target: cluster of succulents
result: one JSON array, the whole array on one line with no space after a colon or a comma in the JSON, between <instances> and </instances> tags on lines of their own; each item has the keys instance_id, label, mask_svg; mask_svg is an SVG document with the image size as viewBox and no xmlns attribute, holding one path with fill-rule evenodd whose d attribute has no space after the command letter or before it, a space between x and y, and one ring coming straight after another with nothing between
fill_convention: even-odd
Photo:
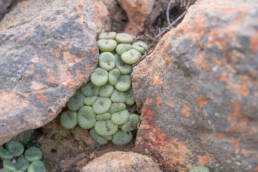
<instances>
[{"instance_id":1,"label":"cluster of succulents","mask_svg":"<svg viewBox=\"0 0 258 172\"><path fill-rule=\"evenodd\" d=\"M3 163L3 167L0 171L1 172L46 172L46 169L44 164L41 160L43 155L40 149L36 147L33 146L26 149L22 143L16 140L11 140L2 147L0 147L0 159L1 159Z\"/></svg>"},{"instance_id":2,"label":"cluster of succulents","mask_svg":"<svg viewBox=\"0 0 258 172\"><path fill-rule=\"evenodd\" d=\"M124 33L104 32L99 35L99 39L97 42L98 47L101 52L99 59L99 67L95 69L91 75L90 80L87 84L83 85L69 101L67 104L67 110L61 113L60 122L63 127L67 129L71 129L78 125L84 129L88 129L91 137L99 144L105 144L110 141L117 145L129 144L133 137L132 131L137 129L140 122L139 114L131 113L127 110L127 106L131 106L135 103L131 87L131 78L130 74L132 71L132 65L137 63L147 48L147 44L142 41L134 41L135 37L129 34Z\"/></svg>"}]
</instances>

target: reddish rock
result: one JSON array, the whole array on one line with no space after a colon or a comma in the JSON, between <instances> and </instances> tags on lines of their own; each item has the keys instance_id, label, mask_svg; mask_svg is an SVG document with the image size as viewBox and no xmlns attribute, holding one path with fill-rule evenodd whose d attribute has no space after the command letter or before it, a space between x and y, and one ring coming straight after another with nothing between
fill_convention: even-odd
<instances>
[{"instance_id":1,"label":"reddish rock","mask_svg":"<svg viewBox=\"0 0 258 172\"><path fill-rule=\"evenodd\" d=\"M142 122L138 131L136 142L137 149L153 156L168 169L183 172L196 165L206 165L213 171L223 171L228 172L257 171L258 167L257 161L258 153L258 87L257 83L258 69L258 41L257 4L253 1L241 1L221 0L217 1L201 0L190 8L184 20L178 26L167 33L159 42L152 54L135 67L133 74L133 86L137 104L142 107Z\"/></svg>"},{"instance_id":2,"label":"reddish rock","mask_svg":"<svg viewBox=\"0 0 258 172\"><path fill-rule=\"evenodd\" d=\"M104 172L102 171L109 172L161 172L157 163L154 162L150 157L136 153L132 152L126 152L116 151L114 152L110 152L103 155L102 156L95 159L90 162L84 167L83 166L82 172Z\"/></svg>"},{"instance_id":3,"label":"reddish rock","mask_svg":"<svg viewBox=\"0 0 258 172\"><path fill-rule=\"evenodd\" d=\"M0 145L24 130L41 127L56 117L68 100L81 85L88 80L90 73L93 71L97 64L98 51L96 45L95 38L96 34L102 30L110 28L110 22L108 18L108 10L102 1L80 0L58 0L52 1L44 0L40 1L30 0L21 2L4 17L0 24L0 103Z\"/></svg>"},{"instance_id":4,"label":"reddish rock","mask_svg":"<svg viewBox=\"0 0 258 172\"><path fill-rule=\"evenodd\" d=\"M144 24L147 19L147 18L152 11L153 6L155 2L155 0L140 0L142 1L134 0L118 0L118 1L121 6L126 12L128 16L129 22L126 27L125 30L125 32L130 33L135 35L144 30Z\"/></svg>"}]
</instances>

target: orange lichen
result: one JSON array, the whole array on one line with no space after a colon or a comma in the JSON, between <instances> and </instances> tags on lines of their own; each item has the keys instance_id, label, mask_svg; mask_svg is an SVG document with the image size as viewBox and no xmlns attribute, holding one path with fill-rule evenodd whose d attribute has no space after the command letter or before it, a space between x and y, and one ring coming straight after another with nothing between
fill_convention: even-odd
<instances>
[{"instance_id":1,"label":"orange lichen","mask_svg":"<svg viewBox=\"0 0 258 172\"><path fill-rule=\"evenodd\" d=\"M84 23L84 19L83 10L83 2L80 0L80 1L77 7L77 13L79 14L81 21L80 21L82 25Z\"/></svg>"},{"instance_id":2,"label":"orange lichen","mask_svg":"<svg viewBox=\"0 0 258 172\"><path fill-rule=\"evenodd\" d=\"M162 86L163 82L161 77L160 77L158 72L156 71L154 72L153 81L153 85L158 86Z\"/></svg>"},{"instance_id":3,"label":"orange lichen","mask_svg":"<svg viewBox=\"0 0 258 172\"><path fill-rule=\"evenodd\" d=\"M48 104L48 101L45 95L43 94L36 94L35 96L37 100L38 100L45 104Z\"/></svg>"},{"instance_id":4,"label":"orange lichen","mask_svg":"<svg viewBox=\"0 0 258 172\"><path fill-rule=\"evenodd\" d=\"M151 98L147 98L145 101L145 104L148 105L152 103L152 99Z\"/></svg>"},{"instance_id":5,"label":"orange lichen","mask_svg":"<svg viewBox=\"0 0 258 172\"><path fill-rule=\"evenodd\" d=\"M215 135L219 138L223 140L224 138L225 140L225 134L223 133L218 133Z\"/></svg>"},{"instance_id":6,"label":"orange lichen","mask_svg":"<svg viewBox=\"0 0 258 172\"><path fill-rule=\"evenodd\" d=\"M208 100L205 98L199 98L197 99L198 107L198 108L202 108L206 103L207 105Z\"/></svg>"},{"instance_id":7,"label":"orange lichen","mask_svg":"<svg viewBox=\"0 0 258 172\"><path fill-rule=\"evenodd\" d=\"M182 109L181 110L181 114L182 114L186 117L188 118L190 115L190 108L185 104L184 104Z\"/></svg>"},{"instance_id":8,"label":"orange lichen","mask_svg":"<svg viewBox=\"0 0 258 172\"><path fill-rule=\"evenodd\" d=\"M37 81L32 81L31 83L31 87L30 87L32 91L38 91L42 90L46 88L46 86L41 83L35 82Z\"/></svg>"},{"instance_id":9,"label":"orange lichen","mask_svg":"<svg viewBox=\"0 0 258 172\"><path fill-rule=\"evenodd\" d=\"M173 107L174 107L174 103L170 100L167 100L166 103L168 106Z\"/></svg>"},{"instance_id":10,"label":"orange lichen","mask_svg":"<svg viewBox=\"0 0 258 172\"><path fill-rule=\"evenodd\" d=\"M200 66L202 69L203 70L207 69L209 66L206 62L206 58L203 56L199 56L195 58L194 61L194 62L196 66Z\"/></svg>"},{"instance_id":11,"label":"orange lichen","mask_svg":"<svg viewBox=\"0 0 258 172\"><path fill-rule=\"evenodd\" d=\"M158 106L162 103L162 99L159 97L157 97L156 100L156 106Z\"/></svg>"},{"instance_id":12,"label":"orange lichen","mask_svg":"<svg viewBox=\"0 0 258 172\"><path fill-rule=\"evenodd\" d=\"M235 148L236 152L237 153L238 153L240 146L239 140L235 139L230 139L229 142L231 145L231 146Z\"/></svg>"}]
</instances>

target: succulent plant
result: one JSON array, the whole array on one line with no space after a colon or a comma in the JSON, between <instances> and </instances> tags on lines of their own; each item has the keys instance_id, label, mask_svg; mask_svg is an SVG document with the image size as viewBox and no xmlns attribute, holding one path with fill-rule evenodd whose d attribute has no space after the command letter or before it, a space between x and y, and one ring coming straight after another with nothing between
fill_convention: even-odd
<instances>
[{"instance_id":1,"label":"succulent plant","mask_svg":"<svg viewBox=\"0 0 258 172\"><path fill-rule=\"evenodd\" d=\"M133 93L131 87L131 78L130 74L132 71L132 65L138 62L148 47L147 44L142 41L133 42L135 37L126 33L105 32L100 34L97 44L101 53L99 57L99 67L94 70L90 77L90 81L82 86L80 90L71 99L67 104L69 110L62 113L60 120L63 127L69 129L75 127L78 123L81 128L88 129L91 136L98 144L107 144L111 139L113 143L118 145L127 144L132 140L133 136L131 131L136 130L140 123L140 119L138 115L129 113L125 105L132 105L136 102L133 97ZM0 151L0 157L1 155L1 149Z\"/></svg>"},{"instance_id":2,"label":"succulent plant","mask_svg":"<svg viewBox=\"0 0 258 172\"><path fill-rule=\"evenodd\" d=\"M122 145L127 144L132 141L133 136L131 132L118 131L118 132L114 134L112 139L112 143L116 145Z\"/></svg>"},{"instance_id":3,"label":"succulent plant","mask_svg":"<svg viewBox=\"0 0 258 172\"><path fill-rule=\"evenodd\" d=\"M121 75L122 74L130 74L132 72L132 68L131 65L125 64L118 55L115 55L115 63L117 68L119 69Z\"/></svg>"},{"instance_id":4,"label":"succulent plant","mask_svg":"<svg viewBox=\"0 0 258 172\"><path fill-rule=\"evenodd\" d=\"M22 157L21 157L16 161L15 165L16 169L15 172L18 171L23 171L27 170L28 166L29 166L29 162L25 159Z\"/></svg>"},{"instance_id":5,"label":"succulent plant","mask_svg":"<svg viewBox=\"0 0 258 172\"><path fill-rule=\"evenodd\" d=\"M93 105L93 109L96 114L99 114L106 113L109 109L111 105L111 100L108 98L99 97L94 103Z\"/></svg>"},{"instance_id":6,"label":"succulent plant","mask_svg":"<svg viewBox=\"0 0 258 172\"><path fill-rule=\"evenodd\" d=\"M87 85L82 86L80 90L84 96L89 96L87 97L94 96L98 96L99 92L99 88L101 87L96 86L90 82L86 84Z\"/></svg>"},{"instance_id":7,"label":"succulent plant","mask_svg":"<svg viewBox=\"0 0 258 172\"><path fill-rule=\"evenodd\" d=\"M195 167L191 169L190 168L190 172L209 172L209 169L207 167L203 166L197 166Z\"/></svg>"},{"instance_id":8,"label":"succulent plant","mask_svg":"<svg viewBox=\"0 0 258 172\"><path fill-rule=\"evenodd\" d=\"M99 96L104 97L110 97L112 95L114 88L112 85L108 84L105 85L100 88Z\"/></svg>"},{"instance_id":9,"label":"succulent plant","mask_svg":"<svg viewBox=\"0 0 258 172\"><path fill-rule=\"evenodd\" d=\"M22 145L20 142L13 140L10 141L5 145L7 150L15 157L17 157L21 155L22 153L23 155L24 149L23 143Z\"/></svg>"},{"instance_id":10,"label":"succulent plant","mask_svg":"<svg viewBox=\"0 0 258 172\"><path fill-rule=\"evenodd\" d=\"M119 103L124 103L126 99L126 94L123 92L119 92L121 91L114 90L112 96L111 94L111 98L112 102Z\"/></svg>"},{"instance_id":11,"label":"succulent plant","mask_svg":"<svg viewBox=\"0 0 258 172\"><path fill-rule=\"evenodd\" d=\"M111 106L110 110L108 111L112 114L118 112L119 112L126 109L126 105L123 103L112 103Z\"/></svg>"},{"instance_id":12,"label":"succulent plant","mask_svg":"<svg viewBox=\"0 0 258 172\"><path fill-rule=\"evenodd\" d=\"M141 54L145 54L143 53L148 49L148 45L144 42L142 41L138 41L134 43L132 44L134 45L132 45L134 49L135 49L141 53Z\"/></svg>"},{"instance_id":13,"label":"succulent plant","mask_svg":"<svg viewBox=\"0 0 258 172\"><path fill-rule=\"evenodd\" d=\"M91 81L94 85L98 86L102 86L106 84L108 80L108 72L105 70L101 68L96 68L98 69L95 69L93 73L91 75Z\"/></svg>"},{"instance_id":14,"label":"succulent plant","mask_svg":"<svg viewBox=\"0 0 258 172\"><path fill-rule=\"evenodd\" d=\"M130 75L120 75L119 79L115 86L115 88L119 91L124 92L129 90L131 86L131 79Z\"/></svg>"},{"instance_id":15,"label":"succulent plant","mask_svg":"<svg viewBox=\"0 0 258 172\"><path fill-rule=\"evenodd\" d=\"M138 115L136 114L130 114L128 121L122 126L122 130L125 131L132 131L136 129L137 129L138 126L140 122L140 119Z\"/></svg>"},{"instance_id":16,"label":"succulent plant","mask_svg":"<svg viewBox=\"0 0 258 172\"><path fill-rule=\"evenodd\" d=\"M84 106L79 110L78 115L78 123L81 128L88 129L92 128L95 124L96 122L95 113L92 108L93 107L88 106Z\"/></svg>"},{"instance_id":17,"label":"succulent plant","mask_svg":"<svg viewBox=\"0 0 258 172\"><path fill-rule=\"evenodd\" d=\"M116 41L120 43L129 43L133 42L134 36L131 35L126 33L118 33L116 36Z\"/></svg>"},{"instance_id":18,"label":"succulent plant","mask_svg":"<svg viewBox=\"0 0 258 172\"><path fill-rule=\"evenodd\" d=\"M104 33L100 33L98 38L101 39L115 39L116 35L116 32L102 32Z\"/></svg>"},{"instance_id":19,"label":"succulent plant","mask_svg":"<svg viewBox=\"0 0 258 172\"><path fill-rule=\"evenodd\" d=\"M96 120L99 121L107 120L111 119L111 114L109 113L106 113L102 114L96 115Z\"/></svg>"},{"instance_id":20,"label":"succulent plant","mask_svg":"<svg viewBox=\"0 0 258 172\"><path fill-rule=\"evenodd\" d=\"M132 88L126 95L126 99L125 103L128 105L133 105L135 102L133 95Z\"/></svg>"},{"instance_id":21,"label":"succulent plant","mask_svg":"<svg viewBox=\"0 0 258 172\"><path fill-rule=\"evenodd\" d=\"M134 49L132 49L128 51L123 53L121 56L122 61L127 64L131 64L130 65L137 63L140 59L141 57L141 53Z\"/></svg>"},{"instance_id":22,"label":"succulent plant","mask_svg":"<svg viewBox=\"0 0 258 172\"><path fill-rule=\"evenodd\" d=\"M115 40L109 39L100 39L102 40L98 40L97 43L99 49L103 52L109 52L113 51L116 47L117 46L117 42Z\"/></svg>"},{"instance_id":23,"label":"succulent plant","mask_svg":"<svg viewBox=\"0 0 258 172\"><path fill-rule=\"evenodd\" d=\"M128 121L129 113L127 110L122 110L124 111L114 113L113 112L112 117L111 119L114 124L121 125Z\"/></svg>"},{"instance_id":24,"label":"succulent plant","mask_svg":"<svg viewBox=\"0 0 258 172\"><path fill-rule=\"evenodd\" d=\"M46 168L43 162L41 161L35 161L31 163L28 169L28 172L46 172Z\"/></svg>"},{"instance_id":25,"label":"succulent plant","mask_svg":"<svg viewBox=\"0 0 258 172\"><path fill-rule=\"evenodd\" d=\"M7 169L3 168L1 170L0 168L0 172L11 172Z\"/></svg>"},{"instance_id":26,"label":"succulent plant","mask_svg":"<svg viewBox=\"0 0 258 172\"><path fill-rule=\"evenodd\" d=\"M4 168L9 170L10 171L15 171L16 169L15 162L10 161L12 160L5 160L7 159L3 160L3 166Z\"/></svg>"},{"instance_id":27,"label":"succulent plant","mask_svg":"<svg viewBox=\"0 0 258 172\"><path fill-rule=\"evenodd\" d=\"M63 127L67 129L71 129L75 127L77 124L77 113L75 112L70 111L66 111L62 113L60 118L60 122Z\"/></svg>"},{"instance_id":28,"label":"succulent plant","mask_svg":"<svg viewBox=\"0 0 258 172\"><path fill-rule=\"evenodd\" d=\"M84 99L85 97L79 92L78 92L72 97L71 97L67 104L68 109L71 111L76 111L80 109L83 105Z\"/></svg>"},{"instance_id":29,"label":"succulent plant","mask_svg":"<svg viewBox=\"0 0 258 172\"><path fill-rule=\"evenodd\" d=\"M116 53L119 55L121 55L125 52L133 48L131 44L118 44L118 46L116 48Z\"/></svg>"},{"instance_id":30,"label":"succulent plant","mask_svg":"<svg viewBox=\"0 0 258 172\"><path fill-rule=\"evenodd\" d=\"M25 159L31 162L41 160L43 155L40 149L36 147L33 146L31 147L26 150L24 155Z\"/></svg>"},{"instance_id":31,"label":"succulent plant","mask_svg":"<svg viewBox=\"0 0 258 172\"><path fill-rule=\"evenodd\" d=\"M112 70L115 66L115 58L113 54L109 52L103 52L105 53L101 53L99 57L99 66L104 69L108 71Z\"/></svg>"},{"instance_id":32,"label":"succulent plant","mask_svg":"<svg viewBox=\"0 0 258 172\"><path fill-rule=\"evenodd\" d=\"M120 70L116 68L112 70L111 70L108 75L108 79L110 84L113 85L115 85L117 82L120 76Z\"/></svg>"},{"instance_id":33,"label":"succulent plant","mask_svg":"<svg viewBox=\"0 0 258 172\"><path fill-rule=\"evenodd\" d=\"M96 133L95 129L91 129L90 131L90 135L97 143L102 144L106 144L108 141L105 137L101 136Z\"/></svg>"},{"instance_id":34,"label":"succulent plant","mask_svg":"<svg viewBox=\"0 0 258 172\"><path fill-rule=\"evenodd\" d=\"M119 127L110 120L105 120L107 121L97 121L95 127L95 129L96 133L102 136L108 136L112 135L117 132L118 128Z\"/></svg>"},{"instance_id":35,"label":"succulent plant","mask_svg":"<svg viewBox=\"0 0 258 172\"><path fill-rule=\"evenodd\" d=\"M12 159L13 157L13 156L9 151L2 147L0 147L0 158L3 159Z\"/></svg>"},{"instance_id":36,"label":"succulent plant","mask_svg":"<svg viewBox=\"0 0 258 172\"><path fill-rule=\"evenodd\" d=\"M86 97L84 100L84 104L89 106L93 105L96 100L97 100L97 96L92 96L90 97Z\"/></svg>"}]
</instances>

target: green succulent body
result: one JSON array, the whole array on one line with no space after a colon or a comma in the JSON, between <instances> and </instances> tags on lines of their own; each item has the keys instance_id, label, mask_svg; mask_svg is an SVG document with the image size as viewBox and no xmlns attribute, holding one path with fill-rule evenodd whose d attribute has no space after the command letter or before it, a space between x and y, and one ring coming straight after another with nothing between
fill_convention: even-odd
<instances>
[{"instance_id":1,"label":"green succulent body","mask_svg":"<svg viewBox=\"0 0 258 172\"><path fill-rule=\"evenodd\" d=\"M0 168L0 172L11 172L7 169L3 168L1 170Z\"/></svg>"},{"instance_id":2,"label":"green succulent body","mask_svg":"<svg viewBox=\"0 0 258 172\"><path fill-rule=\"evenodd\" d=\"M123 110L123 111L112 114L112 121L114 124L121 125L125 123L127 120L128 122L129 112L127 110Z\"/></svg>"},{"instance_id":3,"label":"green succulent body","mask_svg":"<svg viewBox=\"0 0 258 172\"><path fill-rule=\"evenodd\" d=\"M46 172L46 168L43 162L41 161L36 161L32 162L28 169L28 172Z\"/></svg>"},{"instance_id":4,"label":"green succulent body","mask_svg":"<svg viewBox=\"0 0 258 172\"><path fill-rule=\"evenodd\" d=\"M190 170L189 172L210 172L208 168L204 166L197 166L191 169Z\"/></svg>"},{"instance_id":5,"label":"green succulent body","mask_svg":"<svg viewBox=\"0 0 258 172\"><path fill-rule=\"evenodd\" d=\"M101 136L96 133L95 129L91 129L90 131L90 135L97 143L102 144L106 144L108 141L105 137Z\"/></svg>"},{"instance_id":6,"label":"green succulent body","mask_svg":"<svg viewBox=\"0 0 258 172\"><path fill-rule=\"evenodd\" d=\"M0 147L0 158L3 159L12 159L13 157L12 153L9 152L9 151L2 147Z\"/></svg>"},{"instance_id":7,"label":"green succulent body","mask_svg":"<svg viewBox=\"0 0 258 172\"><path fill-rule=\"evenodd\" d=\"M9 141L6 145L6 149L15 157L20 156L22 153L23 155L24 149L23 143L22 145L20 142L13 140Z\"/></svg>"},{"instance_id":8,"label":"green succulent body","mask_svg":"<svg viewBox=\"0 0 258 172\"><path fill-rule=\"evenodd\" d=\"M115 133L112 139L112 143L116 145L122 145L127 144L132 140L133 136L131 132L118 131L116 134Z\"/></svg>"},{"instance_id":9,"label":"green succulent body","mask_svg":"<svg viewBox=\"0 0 258 172\"><path fill-rule=\"evenodd\" d=\"M98 69L95 69L91 76L91 80L94 85L98 86L102 86L106 84L108 80L108 72L105 70L101 68L96 68Z\"/></svg>"},{"instance_id":10,"label":"green succulent body","mask_svg":"<svg viewBox=\"0 0 258 172\"><path fill-rule=\"evenodd\" d=\"M69 101L67 104L68 109L71 111L76 111L80 109L80 107L82 107L84 103L83 102L85 97L79 92L77 92Z\"/></svg>"},{"instance_id":11,"label":"green succulent body","mask_svg":"<svg viewBox=\"0 0 258 172\"><path fill-rule=\"evenodd\" d=\"M62 113L60 118L60 122L63 127L67 129L71 129L75 127L77 124L77 113L75 112L70 111L66 111Z\"/></svg>"},{"instance_id":12,"label":"green succulent body","mask_svg":"<svg viewBox=\"0 0 258 172\"><path fill-rule=\"evenodd\" d=\"M132 71L132 65L137 63L148 47L146 43L142 41L138 41L134 42L135 36L126 33L104 32L98 35L97 45L100 51L100 54L98 63L99 67L94 70L90 77L90 81L82 86L78 92L71 99L67 104L69 110L62 113L60 120L62 126L67 129L72 129L78 124L81 128L90 130L89 132L91 137L99 144L103 145L111 141L117 145L128 144L133 138L132 131L137 129L140 123L140 119L138 115L129 113L125 106L132 106L135 102L132 91L132 83L130 74ZM1 148L0 150L0 157L1 155ZM33 167L29 167L30 170Z\"/></svg>"},{"instance_id":13,"label":"green succulent body","mask_svg":"<svg viewBox=\"0 0 258 172\"><path fill-rule=\"evenodd\" d=\"M41 160L43 155L40 149L36 147L33 146L26 150L24 155L26 160L30 161L31 162Z\"/></svg>"},{"instance_id":14,"label":"green succulent body","mask_svg":"<svg viewBox=\"0 0 258 172\"><path fill-rule=\"evenodd\" d=\"M112 40L108 39L102 39L98 41L97 40L97 44L99 48L102 52L111 52L116 48L117 44L117 43L116 41L111 39Z\"/></svg>"},{"instance_id":15,"label":"green succulent body","mask_svg":"<svg viewBox=\"0 0 258 172\"><path fill-rule=\"evenodd\" d=\"M99 121L107 120L111 119L111 114L109 113L103 113L105 114L100 114L96 116L96 120Z\"/></svg>"},{"instance_id":16,"label":"green succulent body","mask_svg":"<svg viewBox=\"0 0 258 172\"><path fill-rule=\"evenodd\" d=\"M102 32L104 33L100 33L99 38L100 39L115 39L116 35L117 35L116 32Z\"/></svg>"},{"instance_id":17,"label":"green succulent body","mask_svg":"<svg viewBox=\"0 0 258 172\"><path fill-rule=\"evenodd\" d=\"M112 70L109 72L108 78L109 82L111 85L115 85L117 82L120 76L120 70L116 68Z\"/></svg>"},{"instance_id":18,"label":"green succulent body","mask_svg":"<svg viewBox=\"0 0 258 172\"><path fill-rule=\"evenodd\" d=\"M78 113L78 123L81 128L88 129L92 128L95 124L96 122L95 113L91 107L89 106L83 106Z\"/></svg>"}]
</instances>

